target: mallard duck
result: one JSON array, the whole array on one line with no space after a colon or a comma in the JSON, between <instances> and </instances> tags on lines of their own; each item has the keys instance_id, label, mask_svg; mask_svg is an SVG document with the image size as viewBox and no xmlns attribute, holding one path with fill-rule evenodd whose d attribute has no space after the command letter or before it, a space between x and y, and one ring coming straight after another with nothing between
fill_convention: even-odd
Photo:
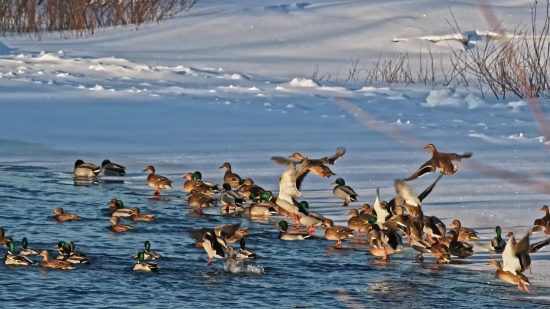
<instances>
[{"instance_id":1,"label":"mallard duck","mask_svg":"<svg viewBox=\"0 0 550 309\"><path fill-rule=\"evenodd\" d=\"M315 229L315 226L320 226L322 225L322 221L317 218L310 216L307 210L309 206L307 202L308 201L301 201L298 207L299 207L300 213L296 215L298 223L296 227L293 229L298 230L299 230L300 226L302 225L306 226L306 231L310 233L313 237Z\"/></svg>"},{"instance_id":2,"label":"mallard duck","mask_svg":"<svg viewBox=\"0 0 550 309\"><path fill-rule=\"evenodd\" d=\"M395 220L397 228L401 231L407 236L407 240L410 245L413 238L419 241L421 240L423 235L422 228L423 227L422 223L418 217L411 215L404 215L404 207L396 207L396 214L389 220Z\"/></svg>"},{"instance_id":3,"label":"mallard duck","mask_svg":"<svg viewBox=\"0 0 550 309\"><path fill-rule=\"evenodd\" d=\"M22 247L19 252L20 255L38 255L39 253L35 250L28 248L28 241L26 237L25 236L22 240Z\"/></svg>"},{"instance_id":4,"label":"mallard duck","mask_svg":"<svg viewBox=\"0 0 550 309\"><path fill-rule=\"evenodd\" d=\"M148 172L149 174L146 181L149 186L156 189L154 193L154 195L160 196L161 190L164 189L172 189L172 185L170 184L173 182L166 177L159 175L155 174L155 168L152 166L148 166L147 168L142 171L144 172Z\"/></svg>"},{"instance_id":5,"label":"mallard duck","mask_svg":"<svg viewBox=\"0 0 550 309\"><path fill-rule=\"evenodd\" d=\"M285 221L281 221L276 225L281 228L279 231L278 238L281 240L286 240L290 241L297 240L304 240L312 237L312 235L307 232L297 231L288 231L288 223Z\"/></svg>"},{"instance_id":6,"label":"mallard duck","mask_svg":"<svg viewBox=\"0 0 550 309\"><path fill-rule=\"evenodd\" d=\"M205 234L213 229L213 235L217 236L217 240L222 246L226 247L226 239L234 240L237 241L241 238L249 235L248 228L241 228L240 226L241 222L234 224L232 223L211 228L204 228L197 230L188 230L189 234L196 240L195 247L202 247L202 240Z\"/></svg>"},{"instance_id":7,"label":"mallard duck","mask_svg":"<svg viewBox=\"0 0 550 309\"><path fill-rule=\"evenodd\" d=\"M447 263L451 262L451 259L449 249L447 246L439 242L439 238L434 238L435 242L431 244L430 251L432 254L436 259L436 263L438 263L441 261Z\"/></svg>"},{"instance_id":8,"label":"mallard duck","mask_svg":"<svg viewBox=\"0 0 550 309\"><path fill-rule=\"evenodd\" d=\"M204 184L208 186L216 193L217 193L223 189L222 187L217 184L207 181L202 180L202 175L199 171L195 171L193 174L195 180L199 181Z\"/></svg>"},{"instance_id":9,"label":"mallard duck","mask_svg":"<svg viewBox=\"0 0 550 309\"><path fill-rule=\"evenodd\" d=\"M376 188L376 197L374 205L374 210L376 213L376 223L379 227L384 228L385 228L385 222L392 217L392 215L387 209L387 207L388 203L384 202L380 203L379 192L379 188Z\"/></svg>"},{"instance_id":10,"label":"mallard duck","mask_svg":"<svg viewBox=\"0 0 550 309\"><path fill-rule=\"evenodd\" d=\"M452 161L461 161L461 159L468 158L472 157L473 153L472 152L468 152L461 155L454 153L446 153L438 152L433 144L428 144L424 149L432 151L432 158L421 166L418 170L409 177L403 180L407 181L415 179L427 174L435 172L438 167L441 173L448 176L454 174L459 169L458 165L453 165Z\"/></svg>"},{"instance_id":11,"label":"mallard duck","mask_svg":"<svg viewBox=\"0 0 550 309\"><path fill-rule=\"evenodd\" d=\"M458 241L458 234L456 230L451 230L449 233L450 237L451 235L451 240L448 247L451 255L456 256L460 258L465 258L474 254L473 247L470 245L464 242Z\"/></svg>"},{"instance_id":12,"label":"mallard duck","mask_svg":"<svg viewBox=\"0 0 550 309\"><path fill-rule=\"evenodd\" d=\"M69 245L65 243L62 248L60 253L56 256L56 260L60 260L68 262L72 264L90 264L90 260L85 257L85 256L81 255L77 255L73 253L71 253L71 250Z\"/></svg>"},{"instance_id":13,"label":"mallard duck","mask_svg":"<svg viewBox=\"0 0 550 309\"><path fill-rule=\"evenodd\" d=\"M439 229L436 224L434 219L431 217L425 217L424 225L423 227L423 231L428 237L431 243L433 243L436 241L433 239L440 239L444 237L444 236Z\"/></svg>"},{"instance_id":14,"label":"mallard duck","mask_svg":"<svg viewBox=\"0 0 550 309\"><path fill-rule=\"evenodd\" d=\"M74 175L78 177L93 177L97 176L100 172L101 168L93 164L89 163L84 163L84 161L79 159L75 162L74 169Z\"/></svg>"},{"instance_id":15,"label":"mallard duck","mask_svg":"<svg viewBox=\"0 0 550 309\"><path fill-rule=\"evenodd\" d=\"M43 259L41 263L41 266L45 268L51 268L65 270L71 270L76 268L70 263L66 261L58 260L51 260L50 262L49 252L45 250L38 255L43 257Z\"/></svg>"},{"instance_id":16,"label":"mallard duck","mask_svg":"<svg viewBox=\"0 0 550 309\"><path fill-rule=\"evenodd\" d=\"M368 204L364 204L359 208L361 209L359 213L361 215L368 215L376 217L376 215L374 209Z\"/></svg>"},{"instance_id":17,"label":"mallard duck","mask_svg":"<svg viewBox=\"0 0 550 309\"><path fill-rule=\"evenodd\" d=\"M467 228L462 227L460 221L455 219L455 220L448 225L453 227L458 233L458 240L463 241L469 241L476 240L479 238L474 230Z\"/></svg>"},{"instance_id":18,"label":"mallard duck","mask_svg":"<svg viewBox=\"0 0 550 309\"><path fill-rule=\"evenodd\" d=\"M192 207L201 210L204 208L212 207L215 206L215 200L209 196L203 195L196 190L194 189L189 192L189 196L187 200L187 204Z\"/></svg>"},{"instance_id":19,"label":"mallard duck","mask_svg":"<svg viewBox=\"0 0 550 309\"><path fill-rule=\"evenodd\" d=\"M403 251L403 246L401 241L401 237L396 234L391 232L387 233L380 229L378 225L373 223L372 229L369 233L370 241L370 253L374 256L381 256L383 261L387 261L387 256L396 254Z\"/></svg>"},{"instance_id":20,"label":"mallard duck","mask_svg":"<svg viewBox=\"0 0 550 309\"><path fill-rule=\"evenodd\" d=\"M0 244L4 245L5 244L8 242L13 242L13 239L10 237L5 236L5 232L3 228L0 228Z\"/></svg>"},{"instance_id":21,"label":"mallard duck","mask_svg":"<svg viewBox=\"0 0 550 309\"><path fill-rule=\"evenodd\" d=\"M119 224L119 217L112 217L106 222L111 222L112 224L111 229L112 231L117 233L124 232L129 230L133 230L135 229L133 226L124 224Z\"/></svg>"},{"instance_id":22,"label":"mallard duck","mask_svg":"<svg viewBox=\"0 0 550 309\"><path fill-rule=\"evenodd\" d=\"M506 236L510 238L502 254L503 263L504 265L503 270L516 274L523 272L527 269L531 271L530 267L531 261L529 254L530 244L529 233L526 234L520 241L516 243L514 235L511 231Z\"/></svg>"},{"instance_id":23,"label":"mallard duck","mask_svg":"<svg viewBox=\"0 0 550 309\"><path fill-rule=\"evenodd\" d=\"M252 251L248 249L246 249L246 242L244 238L241 238L240 241L240 248L237 254L237 258L244 259L256 259L257 257L257 255Z\"/></svg>"},{"instance_id":24,"label":"mallard duck","mask_svg":"<svg viewBox=\"0 0 550 309\"><path fill-rule=\"evenodd\" d=\"M156 263L148 262L144 262L144 258L145 254L144 252L139 252L135 255L138 259L138 263L134 264L133 270L135 271L139 271L158 272L159 270L158 266Z\"/></svg>"},{"instance_id":25,"label":"mallard duck","mask_svg":"<svg viewBox=\"0 0 550 309\"><path fill-rule=\"evenodd\" d=\"M249 231L249 227L239 227L235 232L233 235L228 235L224 233L220 233L220 236L223 237L226 243L235 243L239 241L244 237L246 237L250 235Z\"/></svg>"},{"instance_id":26,"label":"mallard duck","mask_svg":"<svg viewBox=\"0 0 550 309\"><path fill-rule=\"evenodd\" d=\"M495 230L496 234L496 237L491 240L490 245L490 257L488 258L492 259L492 256L493 252L497 253L499 254L503 252L506 245L506 241L501 237L501 230L500 226L496 226Z\"/></svg>"},{"instance_id":27,"label":"mallard duck","mask_svg":"<svg viewBox=\"0 0 550 309\"><path fill-rule=\"evenodd\" d=\"M118 164L112 162L106 159L102 162L100 171L102 175L107 176L123 176L126 174L125 167Z\"/></svg>"},{"instance_id":28,"label":"mallard duck","mask_svg":"<svg viewBox=\"0 0 550 309\"><path fill-rule=\"evenodd\" d=\"M275 207L277 206L273 203L268 201L263 203L262 200L268 200L272 196L266 193L264 193L258 197L253 194L251 194L249 198L254 202L246 209L246 213L250 216L269 216L277 214Z\"/></svg>"},{"instance_id":29,"label":"mallard duck","mask_svg":"<svg viewBox=\"0 0 550 309\"><path fill-rule=\"evenodd\" d=\"M280 209L275 209L281 214L285 215L285 222L287 217L290 214L294 221L298 222L297 214L300 210L298 206L299 204L297 205L293 203L290 203L284 199L277 197L271 196L269 200L271 202L275 204L283 210L284 210L282 213Z\"/></svg>"},{"instance_id":30,"label":"mallard duck","mask_svg":"<svg viewBox=\"0 0 550 309\"><path fill-rule=\"evenodd\" d=\"M67 251L72 255L73 255L81 257L85 257L85 256L82 252L76 251L75 250L75 246L73 242L71 241L68 245L67 243L63 241L59 241L55 246L59 251L59 252L64 253L62 252Z\"/></svg>"},{"instance_id":31,"label":"mallard duck","mask_svg":"<svg viewBox=\"0 0 550 309\"><path fill-rule=\"evenodd\" d=\"M232 172L231 164L227 162L225 162L221 167L220 165L219 169L225 168L227 170L226 171L223 178L225 183L228 183L232 188L236 188L240 186L241 184L241 178L239 175Z\"/></svg>"},{"instance_id":32,"label":"mallard duck","mask_svg":"<svg viewBox=\"0 0 550 309\"><path fill-rule=\"evenodd\" d=\"M239 188L237 192L246 200L249 199L250 195L260 196L262 194L267 192L266 190L259 186L254 183L252 179L248 178L247 178Z\"/></svg>"},{"instance_id":33,"label":"mallard duck","mask_svg":"<svg viewBox=\"0 0 550 309\"><path fill-rule=\"evenodd\" d=\"M157 259L161 259L161 255L157 253L153 252L150 251L150 243L148 240L144 242L144 252L143 250L144 258L145 260L150 259L154 260ZM137 254L133 257L135 258L139 258Z\"/></svg>"},{"instance_id":34,"label":"mallard duck","mask_svg":"<svg viewBox=\"0 0 550 309\"><path fill-rule=\"evenodd\" d=\"M154 221L155 219L154 215L150 214L140 214L140 211L138 207L134 207L132 208L131 209L131 217L132 221Z\"/></svg>"},{"instance_id":35,"label":"mallard duck","mask_svg":"<svg viewBox=\"0 0 550 309\"><path fill-rule=\"evenodd\" d=\"M216 191L212 186L207 185L199 180L196 180L194 174L190 173L188 173L182 178L187 179L185 182L183 186L184 191L188 192L189 194L193 189L201 194L210 196L216 194L218 191L216 187Z\"/></svg>"},{"instance_id":36,"label":"mallard duck","mask_svg":"<svg viewBox=\"0 0 550 309\"><path fill-rule=\"evenodd\" d=\"M240 207L242 208L244 201L243 199L237 192L233 191L230 184L226 182L226 183L222 184L225 191L220 195L220 201L225 208L226 211Z\"/></svg>"},{"instance_id":37,"label":"mallard duck","mask_svg":"<svg viewBox=\"0 0 550 309\"><path fill-rule=\"evenodd\" d=\"M546 224L550 223L550 211L548 206L547 205L543 205L540 210L544 212L545 212L545 216L541 219L542 223L546 225Z\"/></svg>"},{"instance_id":38,"label":"mallard duck","mask_svg":"<svg viewBox=\"0 0 550 309\"><path fill-rule=\"evenodd\" d=\"M294 160L289 159L284 157L271 157L271 160L277 163L282 165L286 165L287 167L283 172L279 180L279 198L285 200L289 203L293 203L293 198L299 197L303 196L300 191L301 185L303 181L309 172L308 167L310 166L307 164L301 164L300 161ZM300 163L300 167L297 168L296 165Z\"/></svg>"},{"instance_id":39,"label":"mallard duck","mask_svg":"<svg viewBox=\"0 0 550 309\"><path fill-rule=\"evenodd\" d=\"M358 210L354 209L352 209L345 215L348 216L352 216L348 221L348 227L352 230L357 232L359 237L360 237L366 234L366 232L370 231L371 227L371 226L368 222L368 218L359 214Z\"/></svg>"},{"instance_id":40,"label":"mallard duck","mask_svg":"<svg viewBox=\"0 0 550 309\"><path fill-rule=\"evenodd\" d=\"M335 154L329 157L325 157L318 159L321 163L330 165L334 165L337 160L342 157L346 153L346 149L342 146L341 146L337 148Z\"/></svg>"},{"instance_id":41,"label":"mallard duck","mask_svg":"<svg viewBox=\"0 0 550 309\"><path fill-rule=\"evenodd\" d=\"M540 210L545 212L545 216L543 218L537 219L535 220L532 228L530 232L532 234L537 232L544 231L544 232L546 236L550 235L550 216L549 209L547 205L544 205Z\"/></svg>"},{"instance_id":42,"label":"mallard duck","mask_svg":"<svg viewBox=\"0 0 550 309\"><path fill-rule=\"evenodd\" d=\"M324 178L324 177L329 178L336 175L331 171L329 167L325 166L322 161L318 160L310 160L309 158L305 157L298 153L295 153L288 157L291 158L298 160L302 164L306 164L304 165L308 166L308 171L312 172L312 173Z\"/></svg>"},{"instance_id":43,"label":"mallard duck","mask_svg":"<svg viewBox=\"0 0 550 309\"><path fill-rule=\"evenodd\" d=\"M17 255L14 254L15 250L15 247L13 242L10 241L3 245L7 247L8 247L8 251L5 256L4 260L4 264L9 265L13 265L26 266L35 264L34 262L24 255L21 254Z\"/></svg>"},{"instance_id":44,"label":"mallard duck","mask_svg":"<svg viewBox=\"0 0 550 309\"><path fill-rule=\"evenodd\" d=\"M350 228L341 226L334 226L333 220L329 219L325 221L324 220L323 225L327 227L326 228L324 235L326 239L331 240L336 240L337 242L336 246L339 247L341 246L341 241L347 239L355 237L355 235L351 232L353 232Z\"/></svg>"},{"instance_id":45,"label":"mallard duck","mask_svg":"<svg viewBox=\"0 0 550 309\"><path fill-rule=\"evenodd\" d=\"M531 284L526 276L519 272L514 272L503 270L499 261L491 261L488 265L496 268L496 276L503 281L516 285L520 291L524 291L521 286L529 293L531 292L527 286Z\"/></svg>"},{"instance_id":46,"label":"mallard duck","mask_svg":"<svg viewBox=\"0 0 550 309\"><path fill-rule=\"evenodd\" d=\"M336 184L338 185L334 187L333 191L333 195L338 198L344 200L344 204L342 206L344 207L349 205L348 201L349 199L349 202L353 202L357 201L358 196L355 192L351 187L345 185L345 181L341 178L336 179L332 184Z\"/></svg>"},{"instance_id":47,"label":"mallard duck","mask_svg":"<svg viewBox=\"0 0 550 309\"><path fill-rule=\"evenodd\" d=\"M117 211L115 210L119 209L116 203L118 199L114 198L112 199L111 199L109 203L106 204L109 205L109 209L108 207L107 211L112 212Z\"/></svg>"},{"instance_id":48,"label":"mallard duck","mask_svg":"<svg viewBox=\"0 0 550 309\"><path fill-rule=\"evenodd\" d=\"M130 209L124 208L124 204L122 200L115 200L115 205L117 208L111 215L111 216L116 217L130 217L132 214L132 210Z\"/></svg>"},{"instance_id":49,"label":"mallard duck","mask_svg":"<svg viewBox=\"0 0 550 309\"><path fill-rule=\"evenodd\" d=\"M82 219L82 218L74 214L70 213L64 213L64 212L63 208L58 207L51 213L56 215L53 217L58 221L78 220Z\"/></svg>"},{"instance_id":50,"label":"mallard duck","mask_svg":"<svg viewBox=\"0 0 550 309\"><path fill-rule=\"evenodd\" d=\"M201 242L203 247L207 253L209 258L206 265L211 265L213 258L224 258L225 256L222 246L218 241L218 237L216 235L213 229L204 234Z\"/></svg>"}]
</instances>

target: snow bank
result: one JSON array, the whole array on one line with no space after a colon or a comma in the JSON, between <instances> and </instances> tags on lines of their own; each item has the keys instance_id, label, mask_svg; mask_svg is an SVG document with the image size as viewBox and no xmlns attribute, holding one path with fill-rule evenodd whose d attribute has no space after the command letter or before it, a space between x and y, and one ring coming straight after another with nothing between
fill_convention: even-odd
<instances>
[{"instance_id":1,"label":"snow bank","mask_svg":"<svg viewBox=\"0 0 550 309\"><path fill-rule=\"evenodd\" d=\"M420 106L431 107L461 107L465 106L469 109L479 108L485 106L485 102L482 99L471 93L464 97L460 94L456 93L456 89L453 87L448 87L443 89L435 90L431 90L427 98L425 103L421 103Z\"/></svg>"}]
</instances>

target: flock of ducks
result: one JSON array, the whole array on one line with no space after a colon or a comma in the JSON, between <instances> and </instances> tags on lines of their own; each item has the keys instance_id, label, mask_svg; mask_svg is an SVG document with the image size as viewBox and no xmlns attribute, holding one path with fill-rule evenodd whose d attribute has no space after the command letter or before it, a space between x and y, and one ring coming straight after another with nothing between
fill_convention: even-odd
<instances>
[{"instance_id":1,"label":"flock of ducks","mask_svg":"<svg viewBox=\"0 0 550 309\"><path fill-rule=\"evenodd\" d=\"M436 217L423 214L422 201L429 195L443 175L453 175L460 168L452 162L472 157L472 152L462 154L438 152L432 143L424 148L432 152L432 157L409 177L395 180L394 185L396 194L389 202L381 200L378 188L373 206L364 203L359 209L352 209L346 214L350 217L347 226L338 226L330 219L310 210L306 200L298 201L303 196L300 190L303 181L309 173L325 178L337 175L327 166L332 165L346 153L345 148L339 147L334 155L317 159L310 159L298 153L285 157L271 157L272 162L286 166L280 178L278 195L259 186L251 178L243 179L233 171L230 163L226 162L218 168L225 169L222 186L203 180L201 172L188 173L184 176L185 182L182 189L188 193L187 204L198 211L219 205L221 214L242 214L250 218L280 215L285 218L276 224L279 240L290 241L313 239L316 228L324 228L324 238L335 242L339 248L343 240L366 235L370 253L386 261L388 257L403 252L403 236L412 248L418 252L417 258L423 260L425 254L430 254L436 259L436 263L451 263L451 257L466 258L474 254L473 247L467 241L477 241L479 237L475 231L462 226L460 220L453 220L448 226L453 228L448 232L445 224ZM541 208L545 216L535 221L530 231L517 242L513 233L507 233L508 241L503 240L500 226L495 227L496 235L489 245L491 262L487 264L496 268L496 276L506 282L516 285L520 291L529 291L529 279L523 274L528 268L531 273L531 254L550 244L550 238L531 245L529 235L541 231L550 234L550 216L548 205ZM204 248L208 256L207 266L211 264L213 259L227 258L226 262L241 267L244 260L257 258L256 254L246 247L245 237L249 236L248 228L241 228L239 224L228 224L220 226L190 231L190 235L196 240L195 247ZM55 259L51 259L48 250L39 252L28 248L28 240L23 238L20 251L16 253L13 239L4 235L4 229L0 227L0 242L9 249L3 261L8 265L30 265L35 264L28 256L35 255L43 257L41 267L61 269L74 269L76 264L86 264L91 262L83 253L74 250L74 243L59 242L56 247L59 251ZM155 221L154 215L140 213L137 207L126 209L122 200L112 199L109 203L111 230L116 234L135 229L132 225L119 223L122 217L135 221ZM104 160L100 166L76 160L73 173L78 177L94 177L100 174L108 176L125 176L126 167ZM150 251L151 243L145 240L144 249L133 257L138 259L133 269L137 271L159 271L156 263L144 261L161 259L161 255ZM358 195L341 177L334 181L333 196L342 200L345 207L358 200ZM172 189L172 181L164 176L156 174L154 166L149 166L142 171L149 173L146 182L159 196L162 189ZM421 193L417 196L406 182L434 172L440 169L440 176ZM62 208L56 208L53 212L57 221L79 220L79 216L64 212ZM493 253L502 254L502 264L493 258ZM293 219L295 226L290 230L288 217ZM239 250L227 245L239 242Z\"/></svg>"}]
</instances>

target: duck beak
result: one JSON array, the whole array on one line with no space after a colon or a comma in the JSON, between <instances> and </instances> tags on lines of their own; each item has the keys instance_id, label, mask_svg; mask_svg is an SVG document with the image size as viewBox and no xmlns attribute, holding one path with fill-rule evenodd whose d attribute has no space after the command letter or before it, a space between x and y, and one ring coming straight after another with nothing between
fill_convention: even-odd
<instances>
[{"instance_id":1,"label":"duck beak","mask_svg":"<svg viewBox=\"0 0 550 309\"><path fill-rule=\"evenodd\" d=\"M332 182L331 185L334 184L336 184L336 182Z\"/></svg>"},{"instance_id":2,"label":"duck beak","mask_svg":"<svg viewBox=\"0 0 550 309\"><path fill-rule=\"evenodd\" d=\"M288 158L294 158L292 156L288 156Z\"/></svg>"},{"instance_id":3,"label":"duck beak","mask_svg":"<svg viewBox=\"0 0 550 309\"><path fill-rule=\"evenodd\" d=\"M224 168L224 166L220 166L219 169Z\"/></svg>"},{"instance_id":4,"label":"duck beak","mask_svg":"<svg viewBox=\"0 0 550 309\"><path fill-rule=\"evenodd\" d=\"M451 223L447 226L454 226L453 223Z\"/></svg>"},{"instance_id":5,"label":"duck beak","mask_svg":"<svg viewBox=\"0 0 550 309\"><path fill-rule=\"evenodd\" d=\"M110 220L106 220L106 222L110 222Z\"/></svg>"}]
</instances>

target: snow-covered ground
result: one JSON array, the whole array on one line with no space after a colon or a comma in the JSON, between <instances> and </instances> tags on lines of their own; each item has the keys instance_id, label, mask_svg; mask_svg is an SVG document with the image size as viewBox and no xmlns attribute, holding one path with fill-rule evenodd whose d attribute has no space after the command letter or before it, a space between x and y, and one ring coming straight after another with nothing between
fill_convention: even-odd
<instances>
[{"instance_id":1,"label":"snow-covered ground","mask_svg":"<svg viewBox=\"0 0 550 309\"><path fill-rule=\"evenodd\" d=\"M237 0L225 1L201 0L186 16L138 29L128 28L108 29L94 37L66 40L49 38L39 42L24 38L0 38L0 163L43 166L69 174L77 157L97 164L106 158L127 166L134 190L149 190L140 171L148 165L155 165L157 172L173 179L175 191L181 190L182 174L200 169L206 179L221 180L220 165L228 160L239 175L250 177L266 188L276 190L281 168L268 159L275 155L289 155L296 151L313 158L331 154L337 146L344 145L348 152L332 169L359 193L360 201L373 204L375 187L380 187L385 200L392 198L394 178L410 176L430 155L410 145L433 143L442 151L475 153L471 160L526 177L545 179L550 170L547 140L540 133L526 102L516 98L499 101L457 87L392 86L310 80L314 67L345 79L350 59L359 57L365 65L383 55L407 52L413 56L430 40L442 40L431 44L432 52L439 56L463 47L459 42L445 39L455 36L448 23L451 8L463 32L480 33L491 31L478 9L476 1L415 0L411 1L313 1L306 2ZM456 175L443 178L424 205L425 213L436 215L448 223L456 218L480 232L485 243L491 239L496 224L521 236L535 219L543 216L540 207L547 202L548 194L483 173L465 160ZM304 184L304 197L327 198L318 209L328 211L338 224L345 224L347 210L332 195L332 181L309 175ZM511 28L530 18L529 1L505 0L493 3L505 26ZM533 257L533 275L528 275L534 286L548 289L548 248ZM436 178L432 174L409 183L418 194ZM369 127L357 119L364 111L385 123ZM394 139L377 131L382 128L404 132L403 139ZM480 263L457 266L493 273L492 269ZM351 103L362 111L349 113L340 102ZM548 111L548 102L542 100L543 110Z\"/></svg>"}]
</instances>

